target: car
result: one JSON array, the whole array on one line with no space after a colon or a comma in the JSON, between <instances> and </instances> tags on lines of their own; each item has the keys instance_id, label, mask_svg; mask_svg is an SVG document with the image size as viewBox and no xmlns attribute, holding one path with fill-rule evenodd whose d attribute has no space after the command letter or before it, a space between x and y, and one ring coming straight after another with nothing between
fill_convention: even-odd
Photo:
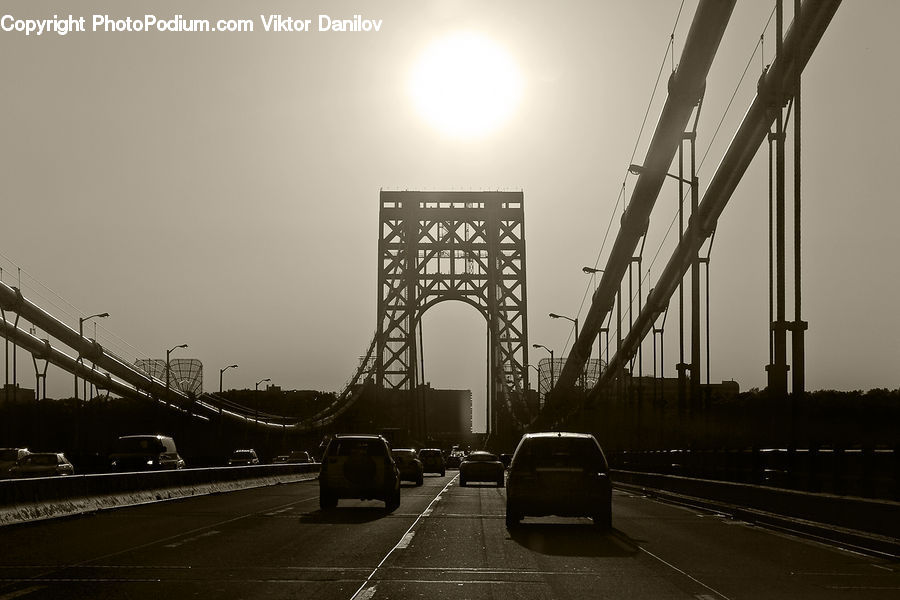
<instances>
[{"instance_id":1,"label":"car","mask_svg":"<svg viewBox=\"0 0 900 600\"><path fill-rule=\"evenodd\" d=\"M449 468L458 468L461 463L465 458L466 454L463 450L453 449L450 453L446 460L446 466Z\"/></svg>"},{"instance_id":2,"label":"car","mask_svg":"<svg viewBox=\"0 0 900 600\"><path fill-rule=\"evenodd\" d=\"M400 474L401 481L413 481L417 487L423 484L423 477L424 469L422 461L418 458L415 449L400 448L391 450L392 455Z\"/></svg>"},{"instance_id":3,"label":"car","mask_svg":"<svg viewBox=\"0 0 900 600\"><path fill-rule=\"evenodd\" d=\"M11 477L42 477L74 475L74 468L70 461L61 453L37 452L39 453L30 453L21 458L17 462L10 470Z\"/></svg>"},{"instance_id":4,"label":"car","mask_svg":"<svg viewBox=\"0 0 900 600\"><path fill-rule=\"evenodd\" d=\"M235 466L258 465L260 462L254 449L236 449L228 461L228 466Z\"/></svg>"},{"instance_id":5,"label":"car","mask_svg":"<svg viewBox=\"0 0 900 600\"><path fill-rule=\"evenodd\" d=\"M400 506L400 474L391 454L390 446L385 438L379 435L355 434L338 434L329 441L322 459L318 480L320 509L325 510L336 508L339 499L381 500L385 502L386 511L392 512Z\"/></svg>"},{"instance_id":6,"label":"car","mask_svg":"<svg viewBox=\"0 0 900 600\"><path fill-rule=\"evenodd\" d=\"M418 457L422 464L424 473L438 473L443 477L446 473L446 464L444 459L443 452L439 449L429 448L418 450Z\"/></svg>"},{"instance_id":7,"label":"car","mask_svg":"<svg viewBox=\"0 0 900 600\"><path fill-rule=\"evenodd\" d=\"M292 451L288 456L284 462L291 463L311 463L312 461L308 452L304 451Z\"/></svg>"},{"instance_id":8,"label":"car","mask_svg":"<svg viewBox=\"0 0 900 600\"><path fill-rule=\"evenodd\" d=\"M276 455L273 460L273 464L284 463L286 463L289 457L289 455Z\"/></svg>"},{"instance_id":9,"label":"car","mask_svg":"<svg viewBox=\"0 0 900 600\"><path fill-rule=\"evenodd\" d=\"M185 467L185 463L178 453L173 437L158 435L132 435L119 437L116 443L115 450L110 456L110 466L113 471L170 470L181 469Z\"/></svg>"},{"instance_id":10,"label":"car","mask_svg":"<svg viewBox=\"0 0 900 600\"><path fill-rule=\"evenodd\" d=\"M31 452L26 448L0 448L0 478L2 478L10 476L9 471L18 461L28 455Z\"/></svg>"},{"instance_id":11,"label":"car","mask_svg":"<svg viewBox=\"0 0 900 600\"><path fill-rule=\"evenodd\" d=\"M516 528L524 517L553 515L567 517L589 516L600 529L612 528L611 487L608 464L598 440L592 434L563 432L526 433L518 444L509 469L507 480L506 525L510 529Z\"/></svg>"},{"instance_id":12,"label":"car","mask_svg":"<svg viewBox=\"0 0 900 600\"><path fill-rule=\"evenodd\" d=\"M495 482L498 487L504 487L504 474L505 468L496 455L486 451L476 451L471 453L460 463L459 470L459 485L464 487L470 482Z\"/></svg>"}]
</instances>

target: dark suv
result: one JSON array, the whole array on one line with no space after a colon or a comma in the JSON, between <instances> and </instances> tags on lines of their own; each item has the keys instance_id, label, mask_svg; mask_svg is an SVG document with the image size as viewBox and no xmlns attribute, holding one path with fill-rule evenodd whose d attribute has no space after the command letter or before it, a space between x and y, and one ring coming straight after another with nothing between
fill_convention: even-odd
<instances>
[{"instance_id":1,"label":"dark suv","mask_svg":"<svg viewBox=\"0 0 900 600\"><path fill-rule=\"evenodd\" d=\"M336 507L339 499L383 500L389 512L393 512L400 505L400 475L391 454L390 446L384 438L378 435L337 435L329 442L321 463L319 478L320 496L320 506L323 510Z\"/></svg>"},{"instance_id":2,"label":"dark suv","mask_svg":"<svg viewBox=\"0 0 900 600\"><path fill-rule=\"evenodd\" d=\"M133 435L119 437L116 443L115 450L110 456L110 467L115 472L166 469L181 469L185 467L185 463L178 453L173 439L169 436L155 435Z\"/></svg>"},{"instance_id":3,"label":"dark suv","mask_svg":"<svg viewBox=\"0 0 900 600\"><path fill-rule=\"evenodd\" d=\"M523 517L553 515L568 517L583 516L591 517L596 525L604 529L611 529L611 486L607 461L599 444L592 434L548 432L526 434L522 438L513 456L507 479L506 525L509 529L517 526Z\"/></svg>"},{"instance_id":4,"label":"dark suv","mask_svg":"<svg viewBox=\"0 0 900 600\"><path fill-rule=\"evenodd\" d=\"M417 456L423 465L423 472L430 473L439 473L441 477L445 476L446 464L443 456L443 452L439 449L431 448L420 449Z\"/></svg>"}]
</instances>

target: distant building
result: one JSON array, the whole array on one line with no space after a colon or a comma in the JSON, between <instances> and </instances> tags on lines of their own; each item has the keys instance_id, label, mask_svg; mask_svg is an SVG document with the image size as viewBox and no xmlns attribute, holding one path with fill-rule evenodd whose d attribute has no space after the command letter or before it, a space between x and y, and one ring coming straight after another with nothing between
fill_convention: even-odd
<instances>
[{"instance_id":1,"label":"distant building","mask_svg":"<svg viewBox=\"0 0 900 600\"><path fill-rule=\"evenodd\" d=\"M626 371L624 380L625 394L630 393L633 400L640 394L643 399L672 400L677 398L679 386L679 378L654 378L649 376L639 377L631 377ZM708 397L713 400L727 400L737 397L740 393L740 385L735 381L730 380L719 383L701 384L700 390L704 400ZM690 381L687 377L684 382L686 398L690 396Z\"/></svg>"},{"instance_id":2,"label":"distant building","mask_svg":"<svg viewBox=\"0 0 900 600\"><path fill-rule=\"evenodd\" d=\"M473 416L473 403L471 390L444 390L434 389L425 384L425 427L429 437L452 440L470 436L472 432Z\"/></svg>"},{"instance_id":3,"label":"distant building","mask_svg":"<svg viewBox=\"0 0 900 600\"><path fill-rule=\"evenodd\" d=\"M36 397L34 389L24 388L20 387L18 384L5 384L0 390L0 403L23 403L33 401Z\"/></svg>"}]
</instances>

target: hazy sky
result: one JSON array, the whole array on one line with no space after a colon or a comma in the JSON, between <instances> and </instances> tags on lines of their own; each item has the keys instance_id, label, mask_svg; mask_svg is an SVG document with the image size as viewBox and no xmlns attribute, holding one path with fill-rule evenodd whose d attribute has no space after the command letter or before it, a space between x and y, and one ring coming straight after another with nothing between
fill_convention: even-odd
<instances>
[{"instance_id":1,"label":"hazy sky","mask_svg":"<svg viewBox=\"0 0 900 600\"><path fill-rule=\"evenodd\" d=\"M630 162L642 161L663 100L671 53L634 160L632 153L681 3L677 0L549 2L330 1L82 3L5 2L0 12L19 19L85 16L87 32L37 35L0 31L2 220L0 248L3 281L14 286L21 266L23 293L75 327L79 315L109 311L98 332L99 341L126 358L161 357L175 344L191 344L172 356L199 358L205 364L206 390L218 389L218 368L235 362L241 366L226 373L226 387L250 387L264 377L285 388L338 390L352 373L376 327L378 190L524 190L528 271L529 339L564 353L571 327L546 313L583 314L582 299L590 280L580 269L596 262ZM900 3L890 0L847 0L840 8L803 76L803 317L810 322L807 338L807 380L809 389L899 387L900 336L896 172L900 151L900 120L897 116ZM761 151L720 219L711 262L712 380L736 379L743 389L765 385L767 346L767 170ZM496 131L479 137L447 135L419 114L410 91L412 73L431 43L463 32L478 36L500 50L521 79L521 95ZM753 96L762 65L774 59L774 18L761 49L756 47L775 2L738 2L709 77L698 133L698 157L710 152L699 173L704 188ZM426 377L434 386L473 389L479 402L485 392L485 323L473 308L446 302L428 312L424 322ZM115 18L253 19L254 33L91 32L94 13ZM669 180L655 209L644 255L651 283L668 260L675 238L662 238L675 213L677 184ZM382 21L378 32L316 32L319 15ZM313 32L264 32L261 14L310 19ZM677 317L674 304L666 328L668 375L675 372ZM676 63L697 3L687 0L675 30ZM71 395L71 376L50 369L49 395ZM713 134L749 60L751 65L715 140ZM33 388L31 362L22 354L19 382ZM599 259L601 269L615 234L615 226Z\"/></svg>"}]
</instances>

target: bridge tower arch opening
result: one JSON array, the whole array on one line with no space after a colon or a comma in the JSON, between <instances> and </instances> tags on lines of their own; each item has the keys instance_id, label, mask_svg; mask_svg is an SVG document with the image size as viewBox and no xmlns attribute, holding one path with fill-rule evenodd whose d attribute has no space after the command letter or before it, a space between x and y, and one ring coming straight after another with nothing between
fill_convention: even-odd
<instances>
[{"instance_id":1,"label":"bridge tower arch opening","mask_svg":"<svg viewBox=\"0 0 900 600\"><path fill-rule=\"evenodd\" d=\"M420 387L430 385L435 390L469 390L471 394L471 414L467 416L460 415L464 425L467 420L471 425L471 433L484 434L492 417L487 413L491 382L488 366L489 349L486 343L489 323L485 313L469 302L445 299L436 301L425 306L416 325L418 342L416 351L420 366L419 377ZM440 423L431 422L435 417L435 413L442 414L441 406L428 408L430 390L423 391L420 407L428 416L424 424L426 436L440 431Z\"/></svg>"},{"instance_id":2,"label":"bridge tower arch opening","mask_svg":"<svg viewBox=\"0 0 900 600\"><path fill-rule=\"evenodd\" d=\"M493 415L487 426L488 434L521 429L529 421L524 393L528 388L527 300L523 193L519 192L440 192L382 191L380 197L378 257L378 297L375 366L375 379L379 388L415 390L420 383L418 352L418 329L422 316L429 307L446 300L458 300L474 306L486 319L488 360L488 414Z\"/></svg>"}]
</instances>

